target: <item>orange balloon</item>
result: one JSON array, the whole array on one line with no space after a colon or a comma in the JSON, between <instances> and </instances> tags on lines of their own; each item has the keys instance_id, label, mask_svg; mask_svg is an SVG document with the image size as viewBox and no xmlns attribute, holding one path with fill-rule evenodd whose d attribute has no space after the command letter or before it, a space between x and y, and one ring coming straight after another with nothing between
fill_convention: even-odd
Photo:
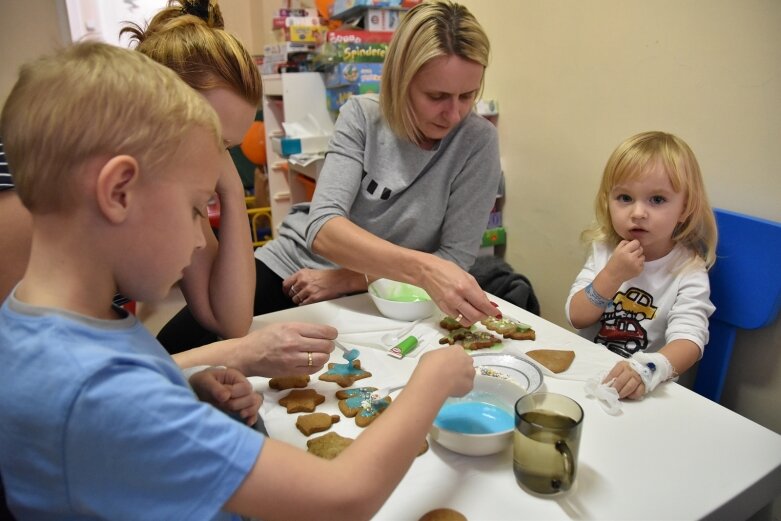
<instances>
[{"instance_id":1,"label":"orange balloon","mask_svg":"<svg viewBox=\"0 0 781 521\"><path fill-rule=\"evenodd\" d=\"M330 18L330 7L334 2L334 0L316 0L315 3L319 15L327 20Z\"/></svg>"},{"instance_id":2,"label":"orange balloon","mask_svg":"<svg viewBox=\"0 0 781 521\"><path fill-rule=\"evenodd\" d=\"M258 166L265 165L266 159L265 129L263 121L254 121L245 135L240 145L241 150L247 159Z\"/></svg>"}]
</instances>

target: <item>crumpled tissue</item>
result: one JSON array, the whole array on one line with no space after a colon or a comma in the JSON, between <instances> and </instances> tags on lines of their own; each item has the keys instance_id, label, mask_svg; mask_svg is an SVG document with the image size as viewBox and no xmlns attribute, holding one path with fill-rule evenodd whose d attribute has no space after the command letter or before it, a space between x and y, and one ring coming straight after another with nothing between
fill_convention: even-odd
<instances>
[{"instance_id":1,"label":"crumpled tissue","mask_svg":"<svg viewBox=\"0 0 781 521\"><path fill-rule=\"evenodd\" d=\"M585 384L585 392L587 397L593 397L597 399L601 407L607 414L615 416L621 414L622 405L619 399L618 391L609 384L613 382L602 383L608 372L603 372L587 380Z\"/></svg>"}]
</instances>

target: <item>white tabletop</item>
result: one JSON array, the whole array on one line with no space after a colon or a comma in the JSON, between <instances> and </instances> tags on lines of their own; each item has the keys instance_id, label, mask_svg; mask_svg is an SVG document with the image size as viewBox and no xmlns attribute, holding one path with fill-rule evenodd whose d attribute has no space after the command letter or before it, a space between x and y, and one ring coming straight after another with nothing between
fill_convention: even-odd
<instances>
[{"instance_id":1,"label":"white tabletop","mask_svg":"<svg viewBox=\"0 0 781 521\"><path fill-rule=\"evenodd\" d=\"M557 376L545 372L543 389L572 397L581 404L585 412L576 485L566 494L553 500L531 496L519 488L513 475L511 446L496 455L477 457L460 456L432 442L429 451L416 459L409 471L374 519L381 520L416 520L432 509L446 507L459 511L471 521L496 520L598 519L602 520L745 519L781 494L781 436L675 383L665 383L644 400L622 402L622 412L616 416L606 414L595 399L585 397L584 380L612 367L618 356L566 330L498 298L492 297L504 313L532 325L537 333L537 341L505 341L499 350L519 354L535 348L565 348L577 352L571 369ZM367 295L363 294L256 317L252 328L275 322L298 321L325 323L337 328L345 345L361 348L361 365L374 376L357 382L356 386L382 387L406 380L421 353L401 360L388 356L379 340L381 334L406 324L381 317ZM266 396L261 412L270 436L306 449L307 438L294 427L297 414L289 414L276 401L289 391L269 391L266 379L254 378L252 383ZM340 415L334 393L341 388L314 375L309 386L327 397L317 411ZM416 326L415 334L429 340L427 349L436 348L439 314ZM361 432L352 419L342 417L330 430L354 439ZM332 361L343 363L339 350L332 354Z\"/></svg>"}]
</instances>

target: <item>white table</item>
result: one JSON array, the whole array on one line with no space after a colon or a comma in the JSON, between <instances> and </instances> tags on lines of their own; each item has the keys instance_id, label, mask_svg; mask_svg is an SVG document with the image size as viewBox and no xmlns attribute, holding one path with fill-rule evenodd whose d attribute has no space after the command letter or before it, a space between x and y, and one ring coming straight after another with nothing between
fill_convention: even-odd
<instances>
[{"instance_id":1,"label":"white table","mask_svg":"<svg viewBox=\"0 0 781 521\"><path fill-rule=\"evenodd\" d=\"M560 377L545 375L543 389L571 396L582 405L585 414L576 484L570 492L557 499L543 499L526 494L514 481L511 447L493 456L471 457L458 455L432 442L428 452L417 458L403 480L376 516L375 520L415 520L433 508L448 507L462 512L470 521L516 519L530 520L569 519L627 520L708 519L735 520L748 518L781 494L781 436L675 383L662 384L650 397L638 402L624 402L620 416L608 416L593 398L586 398L583 380L611 367L618 357L568 331L495 297L503 312L532 325L538 334L536 342L505 340L501 350L517 354L536 348L567 348L577 352L572 367ZM381 334L405 324L380 317L367 295L363 294L256 317L252 327L275 322L304 321L334 325L348 346L361 348L362 366L374 374L355 385L382 387L406 379L419 358L415 356L399 360L387 356L378 340ZM307 439L295 427L296 414L289 414L275 401L288 392L269 391L266 379L255 379L254 384L267 397L261 412L270 435L305 449ZM327 397L317 411L340 415L334 394L341 387L318 380L316 374L308 385ZM330 429L344 436L355 437L361 432L352 419L343 418ZM430 349L435 347L436 315L414 330L432 340ZM333 353L332 362L344 362L338 349Z\"/></svg>"}]
</instances>

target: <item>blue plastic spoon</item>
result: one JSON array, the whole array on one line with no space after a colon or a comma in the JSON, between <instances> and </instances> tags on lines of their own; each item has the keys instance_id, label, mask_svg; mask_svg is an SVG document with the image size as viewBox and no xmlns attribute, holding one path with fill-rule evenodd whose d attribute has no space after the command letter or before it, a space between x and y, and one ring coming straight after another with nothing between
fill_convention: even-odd
<instances>
[{"instance_id":1,"label":"blue plastic spoon","mask_svg":"<svg viewBox=\"0 0 781 521\"><path fill-rule=\"evenodd\" d=\"M351 349L346 347L337 340L334 340L334 345L343 352L343 358L349 363L351 363L359 357L360 353L358 349Z\"/></svg>"}]
</instances>

